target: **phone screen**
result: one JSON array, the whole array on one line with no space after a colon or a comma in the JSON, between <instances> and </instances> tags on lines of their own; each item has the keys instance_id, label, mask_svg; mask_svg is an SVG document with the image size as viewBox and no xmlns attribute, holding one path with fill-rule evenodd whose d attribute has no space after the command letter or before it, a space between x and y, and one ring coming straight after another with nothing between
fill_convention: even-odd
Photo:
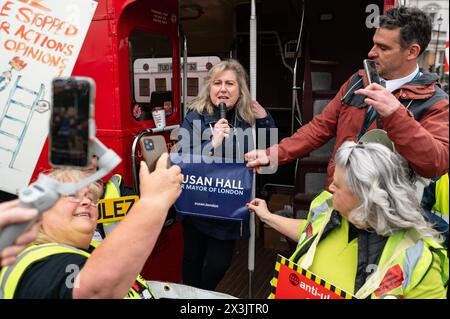
<instances>
[{"instance_id":1,"label":"phone screen","mask_svg":"<svg viewBox=\"0 0 450 319\"><path fill-rule=\"evenodd\" d=\"M53 166L65 166L86 167L90 165L91 161L89 150L89 125L91 96L93 89L90 82L86 80L69 78L65 79L55 79L53 82L53 105L50 126L50 161Z\"/></svg>"},{"instance_id":2,"label":"phone screen","mask_svg":"<svg viewBox=\"0 0 450 319\"><path fill-rule=\"evenodd\" d=\"M380 78L378 72L376 68L376 65L374 61L369 59L365 59L364 62L364 68L367 75L369 84L375 83L379 84L381 83Z\"/></svg>"}]
</instances>

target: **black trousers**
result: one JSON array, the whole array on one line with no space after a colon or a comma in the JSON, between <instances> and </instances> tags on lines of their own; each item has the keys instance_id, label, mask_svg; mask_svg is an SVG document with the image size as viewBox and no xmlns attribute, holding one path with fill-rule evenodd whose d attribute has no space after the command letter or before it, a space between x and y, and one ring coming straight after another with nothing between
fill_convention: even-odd
<instances>
[{"instance_id":1,"label":"black trousers","mask_svg":"<svg viewBox=\"0 0 450 319\"><path fill-rule=\"evenodd\" d=\"M183 284L207 290L214 290L230 266L234 250L235 240L221 240L214 238L202 233L193 226L187 217L183 222L184 249L183 264Z\"/></svg>"}]
</instances>

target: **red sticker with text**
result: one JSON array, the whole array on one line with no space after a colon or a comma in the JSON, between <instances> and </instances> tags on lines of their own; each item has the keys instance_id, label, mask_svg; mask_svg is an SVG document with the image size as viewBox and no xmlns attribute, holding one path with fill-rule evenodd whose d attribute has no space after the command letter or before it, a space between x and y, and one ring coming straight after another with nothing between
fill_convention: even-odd
<instances>
[{"instance_id":1,"label":"red sticker with text","mask_svg":"<svg viewBox=\"0 0 450 319\"><path fill-rule=\"evenodd\" d=\"M403 276L403 272L401 268L397 263L396 265L390 268L385 275L380 285L376 291L374 292L377 297L384 295L388 292L402 285L404 279Z\"/></svg>"}]
</instances>

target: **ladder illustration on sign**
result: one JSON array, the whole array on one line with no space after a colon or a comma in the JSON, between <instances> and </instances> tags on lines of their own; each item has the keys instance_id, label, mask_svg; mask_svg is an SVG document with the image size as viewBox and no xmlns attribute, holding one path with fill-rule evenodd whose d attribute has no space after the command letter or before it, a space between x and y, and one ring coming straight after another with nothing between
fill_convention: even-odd
<instances>
[{"instance_id":1,"label":"ladder illustration on sign","mask_svg":"<svg viewBox=\"0 0 450 319\"><path fill-rule=\"evenodd\" d=\"M3 135L16 142L16 147L2 146L0 141L0 149L12 153L12 156L9 164L9 168L13 168L16 159L32 117L41 96L44 90L44 86L42 82L38 91L34 91L18 84L22 77L20 74L16 80L14 85L10 92L9 96L1 116L0 119L0 135ZM14 96L17 90L21 90L35 96L32 105L28 105L21 102L14 98ZM11 133L4 129L5 122L15 123L15 125L21 126L20 133ZM8 112L12 109L17 107L22 108L26 110L25 115L21 118ZM4 138L0 140L5 140Z\"/></svg>"}]
</instances>

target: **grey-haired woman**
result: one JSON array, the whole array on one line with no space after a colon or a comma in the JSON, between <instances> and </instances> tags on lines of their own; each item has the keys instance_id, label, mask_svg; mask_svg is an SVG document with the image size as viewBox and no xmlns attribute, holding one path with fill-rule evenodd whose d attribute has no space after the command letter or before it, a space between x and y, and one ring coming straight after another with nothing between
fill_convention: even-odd
<instances>
[{"instance_id":1,"label":"grey-haired woman","mask_svg":"<svg viewBox=\"0 0 450 319\"><path fill-rule=\"evenodd\" d=\"M402 168L400 158L386 147L377 143L358 144L347 140L336 153L336 167L330 190L333 194L322 192L311 204L310 212L306 222L282 217L269 213L265 202L257 198L248 205L263 221L287 236L299 242L297 248L290 259L334 285L360 298L446 298L448 278L448 258L446 250L439 244L440 236L423 217L414 190Z\"/></svg>"}]
</instances>

